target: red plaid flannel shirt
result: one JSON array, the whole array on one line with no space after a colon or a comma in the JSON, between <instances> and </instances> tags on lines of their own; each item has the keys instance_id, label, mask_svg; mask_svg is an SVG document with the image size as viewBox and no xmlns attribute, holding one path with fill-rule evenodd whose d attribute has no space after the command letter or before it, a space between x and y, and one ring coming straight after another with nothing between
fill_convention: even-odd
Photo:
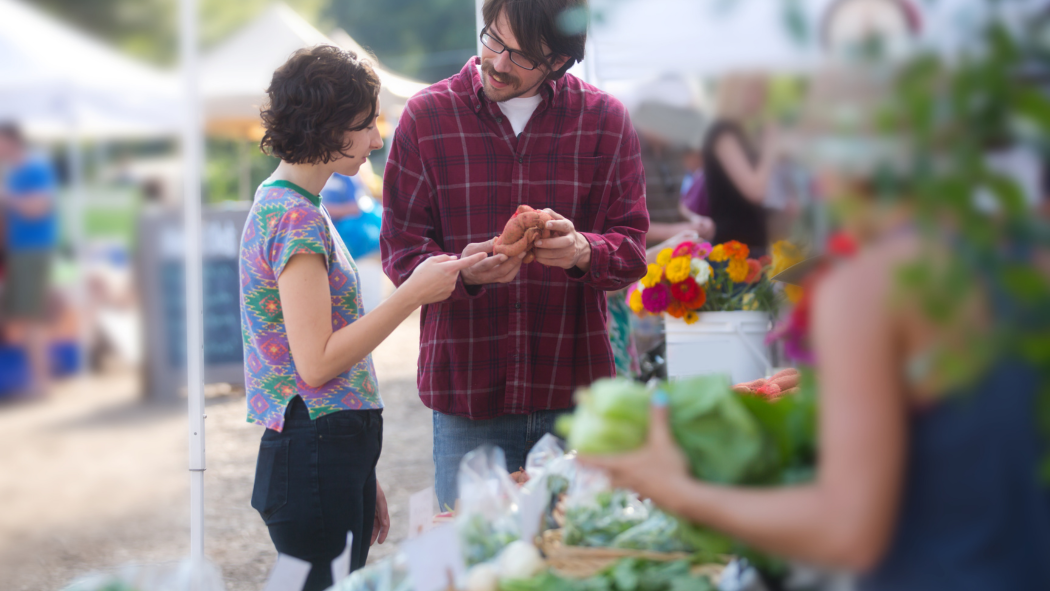
<instances>
[{"instance_id":1,"label":"red plaid flannel shirt","mask_svg":"<svg viewBox=\"0 0 1050 591\"><path fill-rule=\"evenodd\" d=\"M448 301L423 307L421 314L421 343L418 364L418 386L423 404L439 412L478 419L570 407L575 389L616 373L607 330L606 291L620 290L645 275L645 236L649 225L638 139L621 102L570 75L543 84L541 103L517 138L497 105L485 98L474 57L459 74L429 87L408 101L396 131L384 175L384 215L380 241L385 272L397 286L404 282L420 262L435 254L460 254L469 243L481 243L499 234L519 204L552 209L570 219L591 245L591 265L588 273L544 266L535 262L523 266L515 280L503 285L467 286L461 281Z\"/></svg>"}]
</instances>

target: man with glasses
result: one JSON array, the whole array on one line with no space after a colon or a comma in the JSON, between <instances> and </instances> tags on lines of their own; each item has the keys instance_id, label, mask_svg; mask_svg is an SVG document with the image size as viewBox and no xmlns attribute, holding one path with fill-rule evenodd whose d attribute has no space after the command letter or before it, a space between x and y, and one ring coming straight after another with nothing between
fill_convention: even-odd
<instances>
[{"instance_id":1,"label":"man with glasses","mask_svg":"<svg viewBox=\"0 0 1050 591\"><path fill-rule=\"evenodd\" d=\"M510 469L523 466L531 445L551 429L556 416L572 407L574 390L616 373L607 330L606 292L621 289L645 275L645 234L649 226L639 143L624 107L615 99L565 72L584 56L587 8L584 0L485 0L481 56L470 59L459 74L430 87L409 100L396 130L384 178L385 217L381 237L384 269L399 286L422 260L438 254L468 255L493 251L493 241L520 204L551 211L553 237L536 242L535 261L523 265L523 257L494 254L462 272L456 290L447 301L423 307L418 375L420 398L433 412L437 495L442 506L452 506L457 496L456 477L462 455L487 442L503 448Z\"/></svg>"}]
</instances>

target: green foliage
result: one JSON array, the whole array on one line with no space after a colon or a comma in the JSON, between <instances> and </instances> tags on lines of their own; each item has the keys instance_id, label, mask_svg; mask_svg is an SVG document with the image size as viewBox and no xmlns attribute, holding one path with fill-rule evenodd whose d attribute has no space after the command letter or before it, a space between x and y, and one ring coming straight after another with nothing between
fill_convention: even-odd
<instances>
[{"instance_id":1,"label":"green foliage","mask_svg":"<svg viewBox=\"0 0 1050 591\"><path fill-rule=\"evenodd\" d=\"M204 193L204 200L210 203L237 200L241 197L242 167L247 167L247 199L251 200L256 189L274 170L279 162L277 158L262 153L254 142L209 138L206 145L207 159L203 173Z\"/></svg>"},{"instance_id":2,"label":"green foliage","mask_svg":"<svg viewBox=\"0 0 1050 591\"><path fill-rule=\"evenodd\" d=\"M474 0L384 0L380 2L369 0L331 0L323 14L334 23L343 28L362 45L374 52L381 62L398 72L429 82L437 81L457 73L469 57L476 54Z\"/></svg>"},{"instance_id":3,"label":"green foliage","mask_svg":"<svg viewBox=\"0 0 1050 591\"><path fill-rule=\"evenodd\" d=\"M530 579L502 581L500 585L501 591L715 591L716 587L707 576L691 574L691 562L685 561L660 562L630 558L623 558L597 575L581 580L563 578L548 571Z\"/></svg>"},{"instance_id":4,"label":"green foliage","mask_svg":"<svg viewBox=\"0 0 1050 591\"><path fill-rule=\"evenodd\" d=\"M290 7L326 34L335 27L342 28L396 71L428 81L436 81L458 72L468 57L475 54L475 32L474 1L465 0L284 0ZM132 55L158 65L175 65L178 54L178 0L36 0L38 4L57 17L106 40ZM272 4L272 0L199 0L201 47L207 50L246 24Z\"/></svg>"}]
</instances>

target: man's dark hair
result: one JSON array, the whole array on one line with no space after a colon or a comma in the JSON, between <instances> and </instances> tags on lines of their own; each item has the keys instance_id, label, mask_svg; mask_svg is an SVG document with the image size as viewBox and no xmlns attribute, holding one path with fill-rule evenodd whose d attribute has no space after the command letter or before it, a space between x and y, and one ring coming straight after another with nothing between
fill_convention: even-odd
<instances>
[{"instance_id":1,"label":"man's dark hair","mask_svg":"<svg viewBox=\"0 0 1050 591\"><path fill-rule=\"evenodd\" d=\"M355 53L330 45L320 45L296 51L274 74L268 90L268 101L261 113L265 133L260 144L262 150L292 164L329 163L351 146L343 141L345 132L361 130L369 126L376 115L380 82L369 62L358 58Z\"/></svg>"},{"instance_id":2,"label":"man's dark hair","mask_svg":"<svg viewBox=\"0 0 1050 591\"><path fill-rule=\"evenodd\" d=\"M11 140L17 144L22 145L25 143L24 136L20 127L17 123L11 122L0 122L0 136Z\"/></svg>"},{"instance_id":3,"label":"man's dark hair","mask_svg":"<svg viewBox=\"0 0 1050 591\"><path fill-rule=\"evenodd\" d=\"M585 51L587 14L587 0L485 0L482 10L485 27L492 27L502 11L505 14L522 52L551 71L549 79L560 79L575 63L583 60ZM569 58L561 68L554 71L542 48L543 43L547 45L551 54L565 56Z\"/></svg>"}]
</instances>

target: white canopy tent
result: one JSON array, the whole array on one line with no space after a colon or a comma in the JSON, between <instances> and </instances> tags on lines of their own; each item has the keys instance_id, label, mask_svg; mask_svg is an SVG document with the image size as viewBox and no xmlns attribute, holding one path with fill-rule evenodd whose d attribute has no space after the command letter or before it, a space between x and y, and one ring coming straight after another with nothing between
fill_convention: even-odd
<instances>
[{"instance_id":1,"label":"white canopy tent","mask_svg":"<svg viewBox=\"0 0 1050 591\"><path fill-rule=\"evenodd\" d=\"M801 73L820 67L825 58L818 39L825 14L837 0L796 0L797 16L807 36L801 40L794 38L787 24L786 0L590 0L592 16L585 67L577 71L587 73L590 81L603 87L607 82L621 80L650 80L669 73L706 77L713 77L738 70L759 70L768 72ZM1039 4L1039 0L1017 0L1010 2L991 2L987 0L913 0L911 4L920 23L918 45L936 48L949 56L971 45L978 29L992 11L999 11L1011 22L1018 23ZM873 5L882 0L870 0Z\"/></svg>"},{"instance_id":2,"label":"white canopy tent","mask_svg":"<svg viewBox=\"0 0 1050 591\"><path fill-rule=\"evenodd\" d=\"M204 113L210 131L256 139L260 138L259 109L265 99L265 91L275 70L296 50L324 43L334 44L364 56L371 55L344 31L338 30L328 37L316 29L285 4L275 4L227 40L203 57L201 67L201 90L204 102ZM407 99L427 85L389 72L377 64L377 72L382 84L380 97L384 118L395 123Z\"/></svg>"},{"instance_id":3,"label":"white canopy tent","mask_svg":"<svg viewBox=\"0 0 1050 591\"><path fill-rule=\"evenodd\" d=\"M178 88L176 77L136 61L84 34L17 0L0 0L0 99L0 118L20 121L33 138L53 140L69 138L72 133L81 138L104 138L171 134L179 128Z\"/></svg>"}]
</instances>

